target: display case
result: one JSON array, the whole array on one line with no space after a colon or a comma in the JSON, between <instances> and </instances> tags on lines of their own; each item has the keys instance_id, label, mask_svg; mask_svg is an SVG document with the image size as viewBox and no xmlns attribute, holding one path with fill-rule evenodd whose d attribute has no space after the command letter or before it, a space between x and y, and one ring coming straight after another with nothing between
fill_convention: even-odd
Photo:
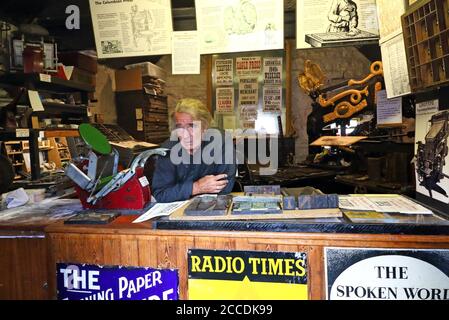
<instances>
[{"instance_id":1,"label":"display case","mask_svg":"<svg viewBox=\"0 0 449 320\"><path fill-rule=\"evenodd\" d=\"M438 86L449 81L449 1L445 0L427 0L417 2L413 5L407 11L402 17L402 22L406 53L408 61L408 69L410 77L411 88L414 93L429 88Z\"/></svg>"}]
</instances>

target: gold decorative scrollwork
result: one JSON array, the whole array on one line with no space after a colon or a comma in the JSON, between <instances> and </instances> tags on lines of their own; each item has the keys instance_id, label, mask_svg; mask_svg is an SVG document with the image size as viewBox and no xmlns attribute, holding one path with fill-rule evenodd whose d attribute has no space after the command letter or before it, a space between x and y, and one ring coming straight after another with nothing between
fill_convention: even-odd
<instances>
[{"instance_id":1,"label":"gold decorative scrollwork","mask_svg":"<svg viewBox=\"0 0 449 320\"><path fill-rule=\"evenodd\" d=\"M319 104L323 107L334 106L335 102L349 95L351 95L350 99L351 103L355 105L360 103L361 99L362 101L363 96L368 97L369 93L368 87L366 87L362 90L357 90L353 89L344 91L340 93L328 100L324 99L321 94L318 99Z\"/></svg>"},{"instance_id":2,"label":"gold decorative scrollwork","mask_svg":"<svg viewBox=\"0 0 449 320\"><path fill-rule=\"evenodd\" d=\"M372 63L370 67L370 71L371 73L364 79L360 81L354 80L353 79L349 80L348 85L349 86L358 85L362 85L366 83L374 77L377 76L383 76L383 65L381 61L377 61L373 63Z\"/></svg>"},{"instance_id":3,"label":"gold decorative scrollwork","mask_svg":"<svg viewBox=\"0 0 449 320\"><path fill-rule=\"evenodd\" d=\"M368 104L366 99L355 105L355 106L348 102L349 101L344 101L338 104L332 113L327 114L323 116L323 119L325 123L327 123L333 121L337 119L346 119L351 117L351 116L367 107Z\"/></svg>"}]
</instances>

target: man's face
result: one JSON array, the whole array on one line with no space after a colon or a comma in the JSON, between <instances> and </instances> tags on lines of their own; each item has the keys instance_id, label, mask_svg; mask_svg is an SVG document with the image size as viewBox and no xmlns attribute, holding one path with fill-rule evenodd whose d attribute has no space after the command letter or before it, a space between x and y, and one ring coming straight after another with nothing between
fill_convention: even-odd
<instances>
[{"instance_id":1,"label":"man's face","mask_svg":"<svg viewBox=\"0 0 449 320\"><path fill-rule=\"evenodd\" d=\"M181 144L183 148L187 150L188 152L193 153L201 144L203 129L200 121L194 120L190 114L184 113L175 113L175 122L176 132Z\"/></svg>"}]
</instances>

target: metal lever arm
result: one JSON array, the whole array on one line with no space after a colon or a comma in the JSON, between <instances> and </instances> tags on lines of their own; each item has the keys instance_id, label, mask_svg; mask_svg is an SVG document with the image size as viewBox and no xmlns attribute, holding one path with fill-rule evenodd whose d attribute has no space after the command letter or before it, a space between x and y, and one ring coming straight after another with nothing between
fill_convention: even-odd
<instances>
[{"instance_id":1,"label":"metal lever arm","mask_svg":"<svg viewBox=\"0 0 449 320\"><path fill-rule=\"evenodd\" d=\"M158 148L145 151L138 155L133 161L129 169L124 170L118 173L113 179L94 195L90 196L87 201L88 203L95 204L98 200L102 198L111 192L117 190L121 187L133 177L136 173L136 169L144 166L149 157L154 155L158 155L165 156L169 149L162 148Z\"/></svg>"}]
</instances>

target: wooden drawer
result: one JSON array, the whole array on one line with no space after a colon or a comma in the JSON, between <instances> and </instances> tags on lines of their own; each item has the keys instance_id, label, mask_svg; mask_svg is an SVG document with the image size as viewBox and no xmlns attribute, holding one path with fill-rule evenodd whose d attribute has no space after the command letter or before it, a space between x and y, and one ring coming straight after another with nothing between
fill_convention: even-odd
<instances>
[{"instance_id":1,"label":"wooden drawer","mask_svg":"<svg viewBox=\"0 0 449 320\"><path fill-rule=\"evenodd\" d=\"M168 108L168 105L166 100L155 99L150 97L148 100L148 106L150 109L161 110L161 112L167 112Z\"/></svg>"},{"instance_id":2,"label":"wooden drawer","mask_svg":"<svg viewBox=\"0 0 449 320\"><path fill-rule=\"evenodd\" d=\"M162 125L157 123L151 122L145 122L144 128L145 126L145 131L152 132L169 132L169 129L167 125Z\"/></svg>"},{"instance_id":3,"label":"wooden drawer","mask_svg":"<svg viewBox=\"0 0 449 320\"><path fill-rule=\"evenodd\" d=\"M168 118L167 114L148 113L146 113L145 116L145 122L160 123L168 126Z\"/></svg>"},{"instance_id":4,"label":"wooden drawer","mask_svg":"<svg viewBox=\"0 0 449 320\"><path fill-rule=\"evenodd\" d=\"M165 114L168 118L168 113L167 108L165 108L161 107L157 105L155 106L147 106L149 107L145 108L145 112L150 113L154 113Z\"/></svg>"},{"instance_id":5,"label":"wooden drawer","mask_svg":"<svg viewBox=\"0 0 449 320\"><path fill-rule=\"evenodd\" d=\"M161 143L165 141L170 137L167 133L167 135L162 134L158 134L146 133L145 136L145 141L152 143Z\"/></svg>"}]
</instances>

